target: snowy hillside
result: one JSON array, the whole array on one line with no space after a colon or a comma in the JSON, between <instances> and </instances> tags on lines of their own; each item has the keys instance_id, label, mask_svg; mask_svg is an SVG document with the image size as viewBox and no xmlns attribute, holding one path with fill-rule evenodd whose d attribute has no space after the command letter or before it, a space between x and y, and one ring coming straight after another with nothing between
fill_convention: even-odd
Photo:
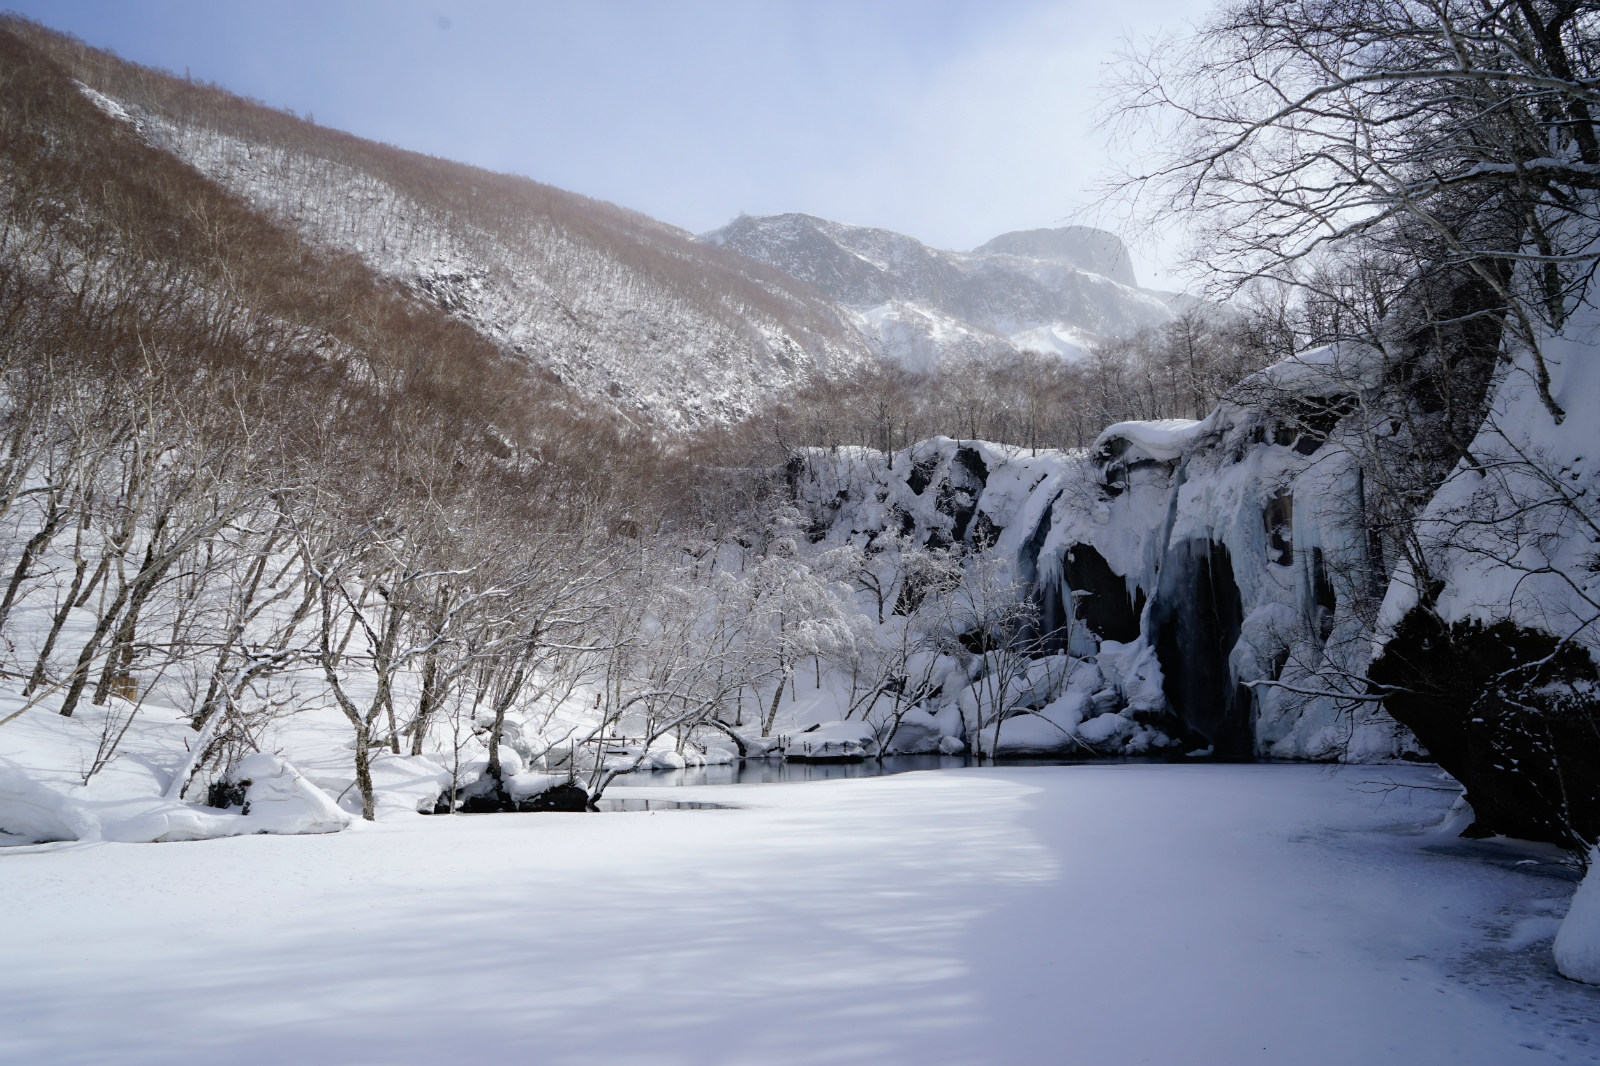
<instances>
[{"instance_id":1,"label":"snowy hillside","mask_svg":"<svg viewBox=\"0 0 1600 1066\"><path fill-rule=\"evenodd\" d=\"M120 84L113 69L85 67L83 91L106 113L129 123L152 145L171 151L229 190L320 246L356 254L365 265L467 322L496 343L589 397L669 428L738 420L761 407L786 387L871 359L867 347L831 303L777 272L697 244L685 233L632 212L533 182L398 151L272 113L250 114L248 108L197 108L180 93L139 93L140 83Z\"/></svg>"},{"instance_id":2,"label":"snowy hillside","mask_svg":"<svg viewBox=\"0 0 1600 1066\"><path fill-rule=\"evenodd\" d=\"M743 217L698 239L776 267L805 282L855 313L856 323L880 355L923 369L943 358L1030 349L1077 359L1098 338L1122 336L1169 321L1174 314L1166 296L1138 288L1123 244L1112 234L1084 227L1006 233L968 253L939 250L892 231L846 225L802 214Z\"/></svg>"}]
</instances>

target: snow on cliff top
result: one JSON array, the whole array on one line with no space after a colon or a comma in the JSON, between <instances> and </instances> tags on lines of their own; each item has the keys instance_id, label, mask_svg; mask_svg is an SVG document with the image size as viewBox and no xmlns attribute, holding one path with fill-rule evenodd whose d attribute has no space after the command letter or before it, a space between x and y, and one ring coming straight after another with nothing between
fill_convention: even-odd
<instances>
[{"instance_id":1,"label":"snow on cliff top","mask_svg":"<svg viewBox=\"0 0 1600 1066\"><path fill-rule=\"evenodd\" d=\"M1121 422L1111 425L1097 437L1091 449L1091 454L1096 454L1112 440L1126 440L1151 458L1162 460L1176 459L1196 440L1211 429L1215 414L1204 420L1172 419Z\"/></svg>"}]
</instances>

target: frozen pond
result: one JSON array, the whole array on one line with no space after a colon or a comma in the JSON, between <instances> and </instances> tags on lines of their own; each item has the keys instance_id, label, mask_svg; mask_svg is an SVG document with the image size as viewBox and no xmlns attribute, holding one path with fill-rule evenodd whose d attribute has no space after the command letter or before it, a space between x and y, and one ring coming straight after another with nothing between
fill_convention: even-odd
<instances>
[{"instance_id":1,"label":"frozen pond","mask_svg":"<svg viewBox=\"0 0 1600 1066\"><path fill-rule=\"evenodd\" d=\"M1431 783L1429 767L1144 766L990 767L803 783L619 789L616 799L724 803L745 809L524 817L402 817L327 836L254 836L169 844L70 843L3 849L0 881L7 908L0 990L0 1062L24 1065L407 1066L503 1061L558 1066L969 1066L1293 1063L1297 1066L1475 1066L1593 1061L1600 1048L1600 991L1556 978L1548 947L1574 883L1544 852L1435 834L1448 795L1386 786Z\"/></svg>"}]
</instances>

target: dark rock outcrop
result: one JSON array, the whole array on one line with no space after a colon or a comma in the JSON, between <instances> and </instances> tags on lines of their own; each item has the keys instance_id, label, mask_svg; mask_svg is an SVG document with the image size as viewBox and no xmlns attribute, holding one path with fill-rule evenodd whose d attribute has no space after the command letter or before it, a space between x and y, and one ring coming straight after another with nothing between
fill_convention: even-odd
<instances>
[{"instance_id":1,"label":"dark rock outcrop","mask_svg":"<svg viewBox=\"0 0 1600 1066\"><path fill-rule=\"evenodd\" d=\"M539 812L546 811L582 812L589 809L589 796L581 786L569 781L549 788L520 800L515 799L503 788L487 788L465 797L458 808L463 813Z\"/></svg>"},{"instance_id":2,"label":"dark rock outcrop","mask_svg":"<svg viewBox=\"0 0 1600 1066\"><path fill-rule=\"evenodd\" d=\"M1125 579L1114 572L1099 551L1087 544L1076 544L1067 550L1062 560L1063 579L1074 598L1075 618L1088 627L1098 640L1132 642L1138 638L1140 631L1139 613L1143 609L1142 596L1130 601Z\"/></svg>"},{"instance_id":3,"label":"dark rock outcrop","mask_svg":"<svg viewBox=\"0 0 1600 1066\"><path fill-rule=\"evenodd\" d=\"M1254 754L1251 693L1233 678L1228 658L1240 634L1244 612L1228 549L1215 541L1196 540L1173 546L1166 555L1158 591L1151 608L1151 625L1168 701L1187 729L1210 744L1216 757L1246 757Z\"/></svg>"},{"instance_id":4,"label":"dark rock outcrop","mask_svg":"<svg viewBox=\"0 0 1600 1066\"><path fill-rule=\"evenodd\" d=\"M1487 626L1468 620L1446 627L1434 615L1418 607L1407 614L1369 673L1391 715L1414 732L1436 761L1465 787L1477 819L1467 836L1504 835L1571 846L1600 837L1600 688L1595 663L1575 644L1561 644L1552 635L1504 621Z\"/></svg>"},{"instance_id":5,"label":"dark rock outcrop","mask_svg":"<svg viewBox=\"0 0 1600 1066\"><path fill-rule=\"evenodd\" d=\"M589 796L581 786L571 781L552 787L523 800L517 806L517 810L524 812L554 811L559 812L581 812L590 808Z\"/></svg>"}]
</instances>

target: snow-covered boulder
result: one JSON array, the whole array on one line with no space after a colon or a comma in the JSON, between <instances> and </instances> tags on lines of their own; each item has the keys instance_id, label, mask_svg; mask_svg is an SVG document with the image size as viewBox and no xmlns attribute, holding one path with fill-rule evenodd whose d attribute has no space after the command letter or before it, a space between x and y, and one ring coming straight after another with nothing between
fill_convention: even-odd
<instances>
[{"instance_id":1,"label":"snow-covered boulder","mask_svg":"<svg viewBox=\"0 0 1600 1066\"><path fill-rule=\"evenodd\" d=\"M521 802L532 798L568 780L568 776L531 772L527 772L508 777L504 782L506 790L514 801Z\"/></svg>"},{"instance_id":2,"label":"snow-covered boulder","mask_svg":"<svg viewBox=\"0 0 1600 1066\"><path fill-rule=\"evenodd\" d=\"M1162 688L1163 674L1154 649L1142 640L1129 643L1106 640L1100 643L1097 665L1130 710L1158 710L1165 706L1166 698Z\"/></svg>"},{"instance_id":3,"label":"snow-covered boulder","mask_svg":"<svg viewBox=\"0 0 1600 1066\"><path fill-rule=\"evenodd\" d=\"M1098 747L1104 747L1131 734L1136 725L1133 720L1120 713L1111 713L1102 715L1082 724L1078 729L1079 735L1087 742Z\"/></svg>"},{"instance_id":4,"label":"snow-covered boulder","mask_svg":"<svg viewBox=\"0 0 1600 1066\"><path fill-rule=\"evenodd\" d=\"M822 723L802 734L792 737L786 751L787 758L793 761L858 760L878 753L878 742L872 724L858 720L842 720Z\"/></svg>"},{"instance_id":5,"label":"snow-covered boulder","mask_svg":"<svg viewBox=\"0 0 1600 1066\"><path fill-rule=\"evenodd\" d=\"M373 757L370 767L373 782L376 816L381 819L390 814L431 811L450 782L450 772L433 760L418 756L395 755L387 752Z\"/></svg>"},{"instance_id":6,"label":"snow-covered boulder","mask_svg":"<svg viewBox=\"0 0 1600 1066\"><path fill-rule=\"evenodd\" d=\"M440 796L450 785L452 778L450 766L457 764L448 754L434 753L417 756L397 755L385 751L372 754L369 767L374 793L375 816L378 820L420 812L431 812ZM307 757L296 764L306 778L334 797L343 809L353 815L362 811L362 798L356 785L353 755L342 749L332 753ZM479 752L475 758L464 757L458 763L457 787L465 787L478 780L486 764L486 755ZM520 768L520 762L512 752L509 764Z\"/></svg>"},{"instance_id":7,"label":"snow-covered boulder","mask_svg":"<svg viewBox=\"0 0 1600 1066\"><path fill-rule=\"evenodd\" d=\"M256 753L243 758L234 769L233 779L245 788L245 799L241 814L252 820L253 832L284 834L320 833L336 832L350 825L351 816L337 806L328 794L313 784L282 758L271 753Z\"/></svg>"},{"instance_id":8,"label":"snow-covered boulder","mask_svg":"<svg viewBox=\"0 0 1600 1066\"><path fill-rule=\"evenodd\" d=\"M689 762L685 755L672 748L665 748L648 751L644 756L638 767L642 770L674 770L687 768Z\"/></svg>"},{"instance_id":9,"label":"snow-covered boulder","mask_svg":"<svg viewBox=\"0 0 1600 1066\"><path fill-rule=\"evenodd\" d=\"M781 757L786 738L779 736L758 736L751 734L740 733L740 739L744 745L745 758L758 758Z\"/></svg>"},{"instance_id":10,"label":"snow-covered boulder","mask_svg":"<svg viewBox=\"0 0 1600 1066\"><path fill-rule=\"evenodd\" d=\"M587 810L589 803L588 793L567 775L527 772L508 779L505 784L516 810L524 812L545 811L558 811L579 812Z\"/></svg>"},{"instance_id":11,"label":"snow-covered boulder","mask_svg":"<svg viewBox=\"0 0 1600 1066\"><path fill-rule=\"evenodd\" d=\"M63 816L62 799L54 790L46 788L27 774L21 766L9 759L0 756L0 830L15 836L35 841L45 841L77 839L77 833Z\"/></svg>"},{"instance_id":12,"label":"snow-covered boulder","mask_svg":"<svg viewBox=\"0 0 1600 1066\"><path fill-rule=\"evenodd\" d=\"M1082 748L1075 734L1075 723L1070 723L1070 715L1059 721L1053 720L1042 712L1017 714L1000 723L998 746L994 742L994 728L985 729L978 739L983 753L1012 757L1033 755L1048 756L1070 754Z\"/></svg>"},{"instance_id":13,"label":"snow-covered boulder","mask_svg":"<svg viewBox=\"0 0 1600 1066\"><path fill-rule=\"evenodd\" d=\"M260 833L285 834L338 832L350 824L350 816L339 810L329 796L276 756L250 756L248 771L236 779L242 784L247 778L246 806L237 811L225 811L167 798L157 793L131 794L125 791L48 779L29 773L12 760L0 758L0 830L35 841L92 840L131 843L186 841Z\"/></svg>"},{"instance_id":14,"label":"snow-covered boulder","mask_svg":"<svg viewBox=\"0 0 1600 1066\"><path fill-rule=\"evenodd\" d=\"M903 713L897 723L891 719L882 725L887 752L895 754L923 754L937 752L944 737L938 720L929 712L920 708L913 708Z\"/></svg>"}]
</instances>

